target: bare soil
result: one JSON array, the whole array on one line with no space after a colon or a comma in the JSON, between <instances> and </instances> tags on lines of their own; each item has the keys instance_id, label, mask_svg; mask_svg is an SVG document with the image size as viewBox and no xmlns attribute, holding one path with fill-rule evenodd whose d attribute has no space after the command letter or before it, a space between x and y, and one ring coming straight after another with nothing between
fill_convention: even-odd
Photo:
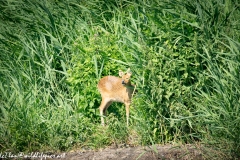
<instances>
[{"instance_id":1,"label":"bare soil","mask_svg":"<svg viewBox=\"0 0 240 160\"><path fill-rule=\"evenodd\" d=\"M180 145L176 146L170 145L155 145L157 146L145 147L136 147L112 148L108 148L96 151L90 150L83 150L73 151L66 153L62 159L67 160L80 160L78 159L85 160L137 160L135 159L142 160L176 160L174 159L181 160L189 160L193 159L196 160L200 160L205 159L203 155L201 150L195 145Z\"/></svg>"}]
</instances>

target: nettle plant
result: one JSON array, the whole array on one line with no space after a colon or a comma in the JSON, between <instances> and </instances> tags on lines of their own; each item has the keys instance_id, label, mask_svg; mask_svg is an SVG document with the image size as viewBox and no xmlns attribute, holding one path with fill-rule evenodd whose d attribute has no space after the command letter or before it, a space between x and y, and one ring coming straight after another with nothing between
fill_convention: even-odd
<instances>
[{"instance_id":1,"label":"nettle plant","mask_svg":"<svg viewBox=\"0 0 240 160\"><path fill-rule=\"evenodd\" d=\"M67 80L69 84L71 89L71 93L75 98L79 106L78 111L83 113L89 117L97 117L96 109L99 107L101 99L100 95L97 89L97 83L100 78L105 75L117 75L119 70L119 69L123 68L123 65L119 63L116 63L117 60L121 60L123 56L119 53L119 49L117 44L117 40L116 36L108 32L100 27L93 27L91 32L84 32L80 38L79 36L75 42L75 47L71 62L72 64L68 71L68 76Z\"/></svg>"}]
</instances>

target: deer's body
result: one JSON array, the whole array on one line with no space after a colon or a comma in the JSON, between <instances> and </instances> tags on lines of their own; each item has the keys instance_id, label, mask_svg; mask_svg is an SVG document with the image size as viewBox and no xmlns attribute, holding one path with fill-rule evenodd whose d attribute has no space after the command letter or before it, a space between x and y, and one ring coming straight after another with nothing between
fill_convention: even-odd
<instances>
[{"instance_id":1,"label":"deer's body","mask_svg":"<svg viewBox=\"0 0 240 160\"><path fill-rule=\"evenodd\" d=\"M99 109L100 109L101 121L102 125L104 125L104 120L103 115L106 115L106 111L108 107L113 103L111 102L120 102L125 104L126 110L127 124L128 126L129 116L129 109L133 92L134 90L134 85L132 85L130 79L131 73L122 74L124 73L121 71L120 70L119 74L121 78L113 76L106 76L101 79L100 80L98 84L98 89L102 97L102 101L100 106Z\"/></svg>"}]
</instances>

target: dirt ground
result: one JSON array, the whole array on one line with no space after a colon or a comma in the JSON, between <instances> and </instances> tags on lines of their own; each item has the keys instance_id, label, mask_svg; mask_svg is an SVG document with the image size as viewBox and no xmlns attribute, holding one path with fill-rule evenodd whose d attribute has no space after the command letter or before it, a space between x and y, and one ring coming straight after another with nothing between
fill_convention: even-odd
<instances>
[{"instance_id":1,"label":"dirt ground","mask_svg":"<svg viewBox=\"0 0 240 160\"><path fill-rule=\"evenodd\" d=\"M143 147L133 147L113 148L108 148L96 151L86 150L72 151L64 154L66 155L60 159L67 160L80 160L78 159L85 160L137 160L135 159L142 160L176 160L174 159L181 160L191 160L189 159L200 160L205 159L202 154L201 150L196 146L192 145L183 145L179 146L167 145L157 145L159 146Z\"/></svg>"}]
</instances>

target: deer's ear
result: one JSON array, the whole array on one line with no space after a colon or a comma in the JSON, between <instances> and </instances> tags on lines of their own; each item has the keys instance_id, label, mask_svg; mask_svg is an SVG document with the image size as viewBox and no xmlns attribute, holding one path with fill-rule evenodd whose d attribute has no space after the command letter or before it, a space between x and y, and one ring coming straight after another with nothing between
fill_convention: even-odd
<instances>
[{"instance_id":1,"label":"deer's ear","mask_svg":"<svg viewBox=\"0 0 240 160\"><path fill-rule=\"evenodd\" d=\"M131 76L132 74L131 70L130 69L129 67L127 70L127 75Z\"/></svg>"},{"instance_id":2,"label":"deer's ear","mask_svg":"<svg viewBox=\"0 0 240 160\"><path fill-rule=\"evenodd\" d=\"M121 78L124 74L125 73L121 70L119 70L119 75Z\"/></svg>"},{"instance_id":3,"label":"deer's ear","mask_svg":"<svg viewBox=\"0 0 240 160\"><path fill-rule=\"evenodd\" d=\"M126 74L129 76L131 76L133 74L130 72Z\"/></svg>"}]
</instances>

